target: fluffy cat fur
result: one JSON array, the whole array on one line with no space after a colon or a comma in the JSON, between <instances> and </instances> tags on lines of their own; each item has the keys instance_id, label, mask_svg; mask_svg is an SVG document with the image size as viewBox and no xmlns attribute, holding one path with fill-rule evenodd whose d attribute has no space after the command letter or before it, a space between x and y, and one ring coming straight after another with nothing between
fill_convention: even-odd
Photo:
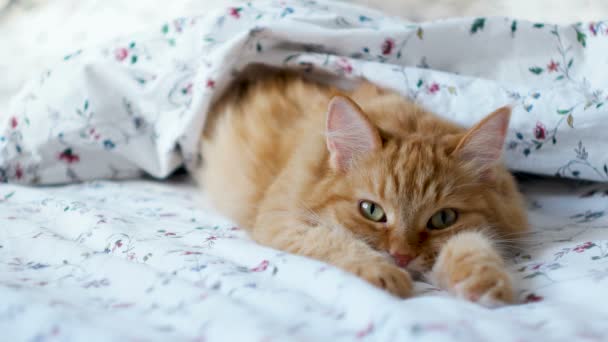
<instances>
[{"instance_id":1,"label":"fluffy cat fur","mask_svg":"<svg viewBox=\"0 0 608 342\"><path fill-rule=\"evenodd\" d=\"M498 109L468 131L428 112L395 93L383 90L365 82L353 91L347 92L307 81L293 75L280 74L234 86L212 109L202 136L201 148L204 162L196 177L216 208L246 229L256 242L285 251L318 259L342 268L397 296L406 297L412 294L411 274L425 274L437 285L460 297L488 305L513 302L514 298L512 283L496 243L496 238L514 237L526 231L527 223L521 197L512 176L499 162L510 115L509 107ZM447 208L457 211L456 222L445 229L429 229L426 224L434 214ZM386 222L375 222L363 216L360 201L371 201L383 208Z\"/></svg>"}]
</instances>

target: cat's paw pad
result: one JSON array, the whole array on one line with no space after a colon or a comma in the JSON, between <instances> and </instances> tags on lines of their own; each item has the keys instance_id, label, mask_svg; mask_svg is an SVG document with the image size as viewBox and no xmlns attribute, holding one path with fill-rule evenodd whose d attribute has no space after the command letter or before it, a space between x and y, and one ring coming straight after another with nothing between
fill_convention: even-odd
<instances>
[{"instance_id":1,"label":"cat's paw pad","mask_svg":"<svg viewBox=\"0 0 608 342\"><path fill-rule=\"evenodd\" d=\"M514 302L514 296L511 278L507 272L501 267L493 265L483 264L471 266L469 271L463 273L464 277L457 277L453 279L451 289L454 294L459 297L482 305L488 307L496 307L508 304Z\"/></svg>"},{"instance_id":2,"label":"cat's paw pad","mask_svg":"<svg viewBox=\"0 0 608 342\"><path fill-rule=\"evenodd\" d=\"M355 274L372 284L387 291L396 296L403 298L408 297L412 294L413 284L410 276L407 272L392 264L380 262L381 263L366 263L357 265L354 269Z\"/></svg>"}]
</instances>

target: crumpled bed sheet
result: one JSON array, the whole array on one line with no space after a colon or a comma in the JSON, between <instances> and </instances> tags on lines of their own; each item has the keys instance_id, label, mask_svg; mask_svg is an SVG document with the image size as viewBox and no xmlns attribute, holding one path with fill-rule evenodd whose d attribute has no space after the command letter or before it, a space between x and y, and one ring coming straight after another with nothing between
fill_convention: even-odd
<instances>
[{"instance_id":1,"label":"crumpled bed sheet","mask_svg":"<svg viewBox=\"0 0 608 342\"><path fill-rule=\"evenodd\" d=\"M192 168L199 162L198 144L207 109L243 70L257 64L295 70L332 82L352 83L362 78L399 92L431 110L460 124L469 126L497 108L510 103L514 108L505 153L506 164L514 170L573 178L608 181L608 126L606 101L608 94L608 70L605 56L608 51L608 21L560 26L506 18L467 18L415 24L368 9L334 1L291 0L287 1L258 1L210 12L203 15L176 19L142 33L120 38L95 48L73 51L29 82L14 99L9 110L0 123L0 181L51 184L106 178L131 178L143 173L165 178L182 165Z\"/></svg>"},{"instance_id":2,"label":"crumpled bed sheet","mask_svg":"<svg viewBox=\"0 0 608 342\"><path fill-rule=\"evenodd\" d=\"M190 183L179 179L163 183L142 180L121 182L100 181L68 186L35 188L4 184L0 189L0 327L5 341L100 341L105 340L156 341L493 341L606 341L608 330L608 185L586 184L531 179L522 181L534 230L522 252L508 259L517 283L520 304L491 310L453 298L427 284L417 283L417 298L398 300L355 277L322 263L259 246L250 241L242 230L206 209L205 200Z\"/></svg>"},{"instance_id":3,"label":"crumpled bed sheet","mask_svg":"<svg viewBox=\"0 0 608 342\"><path fill-rule=\"evenodd\" d=\"M605 22L559 26L501 18L476 18L412 24L363 8L326 1L293 0L261 2L172 21L139 36L121 38L97 49L73 52L22 89L0 127L0 180L12 182L0 186L0 328L6 341L82 340L287 341L415 340L430 341L606 341L608 334L608 185L581 180L608 180L608 129L606 117L608 26ZM506 163L511 169L580 180L522 179L534 232L519 253L508 258L517 281L519 305L490 310L452 298L427 284L417 283L417 298L404 301L392 297L357 278L325 264L258 246L248 239L243 231L205 207L195 187L183 179L161 183L150 180L104 181L99 178L131 178L143 174L164 178L184 163L193 168L198 160L198 137L208 105L228 87L236 72L256 63L293 69L306 73L327 76L326 81L365 79L398 91L426 107L466 126L498 107L512 102L514 113L506 148ZM94 180L59 187L31 187L14 183L55 184Z\"/></svg>"}]
</instances>

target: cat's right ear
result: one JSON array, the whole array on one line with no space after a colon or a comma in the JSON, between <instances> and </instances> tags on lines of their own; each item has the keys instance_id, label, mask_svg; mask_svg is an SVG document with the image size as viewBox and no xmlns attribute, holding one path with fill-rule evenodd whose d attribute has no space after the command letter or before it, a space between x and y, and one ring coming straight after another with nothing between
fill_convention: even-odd
<instances>
[{"instance_id":1,"label":"cat's right ear","mask_svg":"<svg viewBox=\"0 0 608 342\"><path fill-rule=\"evenodd\" d=\"M333 168L342 171L346 171L351 167L354 160L365 154L381 148L382 142L378 131L365 115L359 106L347 97L337 96L330 101L328 108L326 126L326 139L327 147L330 153L330 163Z\"/></svg>"},{"instance_id":2,"label":"cat's right ear","mask_svg":"<svg viewBox=\"0 0 608 342\"><path fill-rule=\"evenodd\" d=\"M493 112L468 131L466 135L461 139L455 150L461 160L474 163L484 178L491 178L491 168L500 160L502 153L512 110L508 105Z\"/></svg>"}]
</instances>

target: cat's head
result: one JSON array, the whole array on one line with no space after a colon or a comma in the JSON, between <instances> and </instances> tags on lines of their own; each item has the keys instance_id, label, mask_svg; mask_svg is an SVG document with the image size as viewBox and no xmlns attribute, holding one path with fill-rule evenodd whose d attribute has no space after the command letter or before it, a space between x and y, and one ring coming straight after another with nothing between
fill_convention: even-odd
<instances>
[{"instance_id":1,"label":"cat's head","mask_svg":"<svg viewBox=\"0 0 608 342\"><path fill-rule=\"evenodd\" d=\"M442 245L455 233L470 230L483 230L501 237L526 229L526 221L519 194L513 179L500 162L503 145L511 113L510 107L503 107L488 116L467 132L455 132L451 134L440 134L436 132L418 132L400 138L388 137L371 122L359 106L346 97L334 97L330 103L327 116L326 140L332 172L328 180L321 211L324 218L346 228L375 249L391 256L397 264L410 270L424 272L431 267Z\"/></svg>"}]
</instances>

